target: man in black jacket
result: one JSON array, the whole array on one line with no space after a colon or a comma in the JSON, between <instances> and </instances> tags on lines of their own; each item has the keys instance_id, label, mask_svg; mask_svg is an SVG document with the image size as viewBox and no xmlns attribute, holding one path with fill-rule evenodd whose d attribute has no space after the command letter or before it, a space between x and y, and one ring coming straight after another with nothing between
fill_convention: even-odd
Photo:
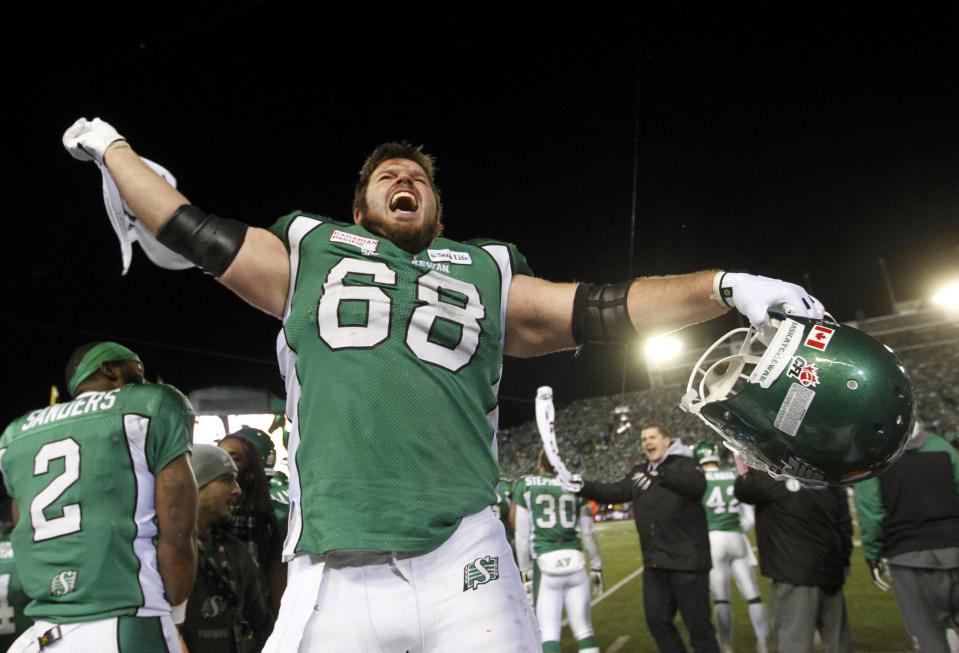
<instances>
[{"instance_id":1,"label":"man in black jacket","mask_svg":"<svg viewBox=\"0 0 959 653\"><path fill-rule=\"evenodd\" d=\"M852 652L852 643L842 589L848 570L852 544L852 529L845 488L836 487L808 488L793 479L783 482L772 478L764 472L752 470L736 479L734 490L737 500L756 505L756 528L761 573L772 580L773 629L779 653L812 653L815 630L819 630L826 653Z\"/></svg>"},{"instance_id":2,"label":"man in black jacket","mask_svg":"<svg viewBox=\"0 0 959 653\"><path fill-rule=\"evenodd\" d=\"M711 616L709 600L709 572L711 564L707 525L701 499L706 487L704 474L693 460L691 451L678 440L673 441L665 427L651 424L641 430L641 441L649 462L635 467L618 483L601 483L585 480L579 495L605 503L633 502L633 511L644 560L643 585L643 601L648 628L661 652L686 651L685 646L673 622L678 609L689 632L694 651L719 651Z\"/></svg>"},{"instance_id":3,"label":"man in black jacket","mask_svg":"<svg viewBox=\"0 0 959 653\"><path fill-rule=\"evenodd\" d=\"M882 474L854 486L864 555L876 585L882 589L889 590L883 578L887 563L895 588L895 598L916 650L935 653L949 652L945 624L959 625L959 453L945 440L925 430L918 420L904 455Z\"/></svg>"}]
</instances>

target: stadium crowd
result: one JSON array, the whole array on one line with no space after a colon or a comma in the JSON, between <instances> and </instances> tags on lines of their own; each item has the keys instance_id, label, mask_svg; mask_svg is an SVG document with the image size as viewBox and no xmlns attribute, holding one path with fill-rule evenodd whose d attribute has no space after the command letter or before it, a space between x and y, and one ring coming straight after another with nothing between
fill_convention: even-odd
<instances>
[{"instance_id":1,"label":"stadium crowd","mask_svg":"<svg viewBox=\"0 0 959 653\"><path fill-rule=\"evenodd\" d=\"M643 424L654 423L668 424L674 436L690 445L707 438L708 430L697 418L680 410L678 404L683 388L671 386L624 394L578 400L556 411L557 443L571 469L600 478L618 478L643 459L639 430ZM959 447L959 363L959 347L953 342L897 352L911 376L921 418L929 429ZM501 430L498 435L500 465L504 476L514 478L534 470L541 445L535 423L531 422L513 428Z\"/></svg>"}]
</instances>

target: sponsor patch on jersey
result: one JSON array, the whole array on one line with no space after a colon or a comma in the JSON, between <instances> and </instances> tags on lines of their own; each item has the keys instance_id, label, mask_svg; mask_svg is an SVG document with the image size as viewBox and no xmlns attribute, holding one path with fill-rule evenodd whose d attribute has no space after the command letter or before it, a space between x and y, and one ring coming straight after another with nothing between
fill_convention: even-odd
<instances>
[{"instance_id":1,"label":"sponsor patch on jersey","mask_svg":"<svg viewBox=\"0 0 959 653\"><path fill-rule=\"evenodd\" d=\"M471 255L466 252L460 252L447 249L428 249L427 252L431 261L436 262L447 262L455 264L468 265L472 264Z\"/></svg>"},{"instance_id":2,"label":"sponsor patch on jersey","mask_svg":"<svg viewBox=\"0 0 959 653\"><path fill-rule=\"evenodd\" d=\"M14 552L13 547L11 542L7 541L2 541L4 542L0 542L0 560L10 560L14 559Z\"/></svg>"},{"instance_id":3,"label":"sponsor patch on jersey","mask_svg":"<svg viewBox=\"0 0 959 653\"><path fill-rule=\"evenodd\" d=\"M805 346L813 348L821 351L825 351L831 338L835 332L834 329L820 325L814 326L805 342Z\"/></svg>"},{"instance_id":4,"label":"sponsor patch on jersey","mask_svg":"<svg viewBox=\"0 0 959 653\"><path fill-rule=\"evenodd\" d=\"M52 577L50 588L50 592L52 596L61 597L67 595L75 589L78 571L74 570L65 570Z\"/></svg>"},{"instance_id":5,"label":"sponsor patch on jersey","mask_svg":"<svg viewBox=\"0 0 959 653\"><path fill-rule=\"evenodd\" d=\"M799 346L803 329L799 322L787 318L777 331L762 357L753 370L749 378L749 382L754 384L758 383L764 388L769 388L780 376Z\"/></svg>"},{"instance_id":6,"label":"sponsor patch on jersey","mask_svg":"<svg viewBox=\"0 0 959 653\"><path fill-rule=\"evenodd\" d=\"M791 384L774 421L774 427L789 435L795 436L815 396L815 392L799 384Z\"/></svg>"},{"instance_id":7,"label":"sponsor patch on jersey","mask_svg":"<svg viewBox=\"0 0 959 653\"><path fill-rule=\"evenodd\" d=\"M445 263L437 263L435 262L417 259L412 259L411 264L417 267L434 270L440 272L449 273L450 269L449 264Z\"/></svg>"},{"instance_id":8,"label":"sponsor patch on jersey","mask_svg":"<svg viewBox=\"0 0 959 653\"><path fill-rule=\"evenodd\" d=\"M336 229L331 234L329 238L330 242L346 244L359 248L364 255L372 255L376 253L380 242L376 239L366 237Z\"/></svg>"},{"instance_id":9,"label":"sponsor patch on jersey","mask_svg":"<svg viewBox=\"0 0 959 653\"><path fill-rule=\"evenodd\" d=\"M806 359L800 356L794 356L787 372L787 376L797 379L804 387L816 387L820 382L819 371L815 364L808 363Z\"/></svg>"},{"instance_id":10,"label":"sponsor patch on jersey","mask_svg":"<svg viewBox=\"0 0 959 653\"><path fill-rule=\"evenodd\" d=\"M499 578L498 563L498 557L486 556L481 558L478 558L464 567L464 592L471 589L475 591L479 585L485 584Z\"/></svg>"}]
</instances>

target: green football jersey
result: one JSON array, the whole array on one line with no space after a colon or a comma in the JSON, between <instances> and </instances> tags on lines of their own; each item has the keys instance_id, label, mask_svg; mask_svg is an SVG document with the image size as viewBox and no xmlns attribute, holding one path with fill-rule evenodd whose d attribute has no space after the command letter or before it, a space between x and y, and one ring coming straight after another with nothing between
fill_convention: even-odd
<instances>
[{"instance_id":1,"label":"green football jersey","mask_svg":"<svg viewBox=\"0 0 959 653\"><path fill-rule=\"evenodd\" d=\"M582 542L577 528L580 515L585 505L584 500L576 495L564 491L557 476L532 475L521 478L514 489L514 499L518 505L530 511L530 519L532 526L531 545L533 558L551 551L563 549L571 549L582 550Z\"/></svg>"},{"instance_id":2,"label":"green football jersey","mask_svg":"<svg viewBox=\"0 0 959 653\"><path fill-rule=\"evenodd\" d=\"M293 423L290 438L290 528L284 553L286 560L299 551L321 554L334 549L421 551L436 548L450 536L463 518L493 504L498 474L494 438L497 419L497 392L501 373L506 302L513 274L531 274L522 256L511 245L488 241L458 242L441 238L415 257L360 226L334 222L315 215L295 213L280 219L271 229L285 243L290 254L291 284L276 351L287 388L287 413Z\"/></svg>"},{"instance_id":3,"label":"green football jersey","mask_svg":"<svg viewBox=\"0 0 959 653\"><path fill-rule=\"evenodd\" d=\"M84 392L72 401L31 412L9 424L0 439L0 466L7 489L19 508L20 518L11 536L24 589L32 599L25 614L57 623L79 622L118 616L158 616L170 613L157 564L156 550L155 473L191 449L193 414L186 397L168 385L129 385L109 392Z\"/></svg>"},{"instance_id":4,"label":"green football jersey","mask_svg":"<svg viewBox=\"0 0 959 653\"><path fill-rule=\"evenodd\" d=\"M496 487L496 501L492 506L494 513L500 520L503 524L506 531L507 540L512 544L513 538L513 529L510 523L509 515L512 499L513 481L506 478L500 478Z\"/></svg>"},{"instance_id":5,"label":"green football jersey","mask_svg":"<svg viewBox=\"0 0 959 653\"><path fill-rule=\"evenodd\" d=\"M705 471L707 486L702 498L702 502L707 518L707 523L709 531L728 531L743 532L740 520L740 502L735 498L733 485L738 475L736 471L731 469L720 469L716 470Z\"/></svg>"},{"instance_id":6,"label":"green football jersey","mask_svg":"<svg viewBox=\"0 0 959 653\"><path fill-rule=\"evenodd\" d=\"M5 650L9 648L20 634L32 625L33 621L26 616L25 609L29 600L23 589L19 574L16 568L13 547L7 535L0 537L0 650Z\"/></svg>"}]
</instances>

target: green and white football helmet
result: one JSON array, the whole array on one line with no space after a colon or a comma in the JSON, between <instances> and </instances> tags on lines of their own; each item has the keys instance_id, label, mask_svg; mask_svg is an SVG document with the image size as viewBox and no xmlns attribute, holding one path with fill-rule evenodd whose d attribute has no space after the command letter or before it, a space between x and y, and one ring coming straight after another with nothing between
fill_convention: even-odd
<instances>
[{"instance_id":1,"label":"green and white football helmet","mask_svg":"<svg viewBox=\"0 0 959 653\"><path fill-rule=\"evenodd\" d=\"M717 444L711 441L701 441L694 446L693 451L693 455L698 465L702 465L708 463L720 464L719 450Z\"/></svg>"},{"instance_id":2,"label":"green and white football helmet","mask_svg":"<svg viewBox=\"0 0 959 653\"><path fill-rule=\"evenodd\" d=\"M760 328L751 327L732 330L707 349L691 373L680 408L695 415L723 437L726 446L750 467L767 471L771 476L794 478L807 485L848 484L875 476L900 456L912 432L915 410L911 381L905 369L891 349L857 329L834 322L829 316L820 320L790 315L778 309L769 311L770 319ZM725 347L730 352L704 369L707 360ZM762 353L752 353L764 346Z\"/></svg>"}]
</instances>

